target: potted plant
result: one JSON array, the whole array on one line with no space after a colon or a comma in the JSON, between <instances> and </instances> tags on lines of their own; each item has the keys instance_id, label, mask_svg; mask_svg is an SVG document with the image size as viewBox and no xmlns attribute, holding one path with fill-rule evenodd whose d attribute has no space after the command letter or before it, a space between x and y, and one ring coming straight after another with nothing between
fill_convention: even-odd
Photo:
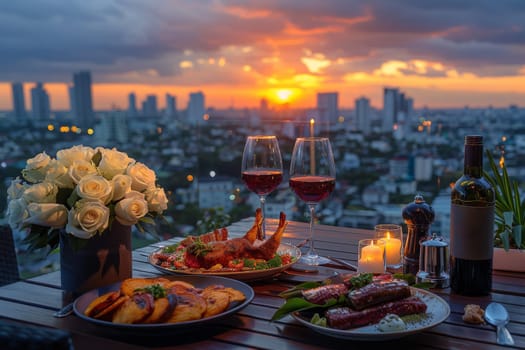
<instances>
[{"instance_id":1,"label":"potted plant","mask_svg":"<svg viewBox=\"0 0 525 350\"><path fill-rule=\"evenodd\" d=\"M493 265L494 269L521 271L525 269L525 241L523 231L525 228L525 200L521 200L520 195L518 182L510 179L504 162L497 164L492 154L487 149L486 153L489 161L490 168L490 172L485 172L485 177L491 184L495 190L496 201L495 206L495 221L494 250ZM521 264L516 261L524 260Z\"/></svg>"}]
</instances>

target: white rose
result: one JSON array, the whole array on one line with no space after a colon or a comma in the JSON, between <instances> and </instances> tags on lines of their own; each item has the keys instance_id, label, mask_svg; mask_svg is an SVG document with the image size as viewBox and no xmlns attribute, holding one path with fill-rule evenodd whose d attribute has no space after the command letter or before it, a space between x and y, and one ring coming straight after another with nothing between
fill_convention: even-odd
<instances>
[{"instance_id":1,"label":"white rose","mask_svg":"<svg viewBox=\"0 0 525 350\"><path fill-rule=\"evenodd\" d=\"M48 226L54 228L60 228L64 226L67 221L68 213L67 209L64 205L60 204L52 203L31 203L27 205L28 216L24 221L25 224L34 224L44 226Z\"/></svg>"},{"instance_id":2,"label":"white rose","mask_svg":"<svg viewBox=\"0 0 525 350\"><path fill-rule=\"evenodd\" d=\"M8 204L7 212L8 222L11 227L19 229L24 220L29 216L27 209L27 204L23 198L19 198L11 200Z\"/></svg>"},{"instance_id":3,"label":"white rose","mask_svg":"<svg viewBox=\"0 0 525 350\"><path fill-rule=\"evenodd\" d=\"M116 218L121 224L126 225L133 225L137 223L139 219L145 216L148 212L148 204L144 197L144 194L135 191L131 191L120 201L116 204L115 208L115 212Z\"/></svg>"},{"instance_id":4,"label":"white rose","mask_svg":"<svg viewBox=\"0 0 525 350\"><path fill-rule=\"evenodd\" d=\"M22 174L24 178L28 181L33 183L41 181L45 178L47 167L52 159L44 152L38 154L34 157L27 160L25 169L22 170Z\"/></svg>"},{"instance_id":5,"label":"white rose","mask_svg":"<svg viewBox=\"0 0 525 350\"><path fill-rule=\"evenodd\" d=\"M41 182L43 183L38 183L31 186L25 189L23 197L28 203L36 202L37 203L52 203L56 202L56 197L58 192L58 188L55 184L48 182Z\"/></svg>"},{"instance_id":6,"label":"white rose","mask_svg":"<svg viewBox=\"0 0 525 350\"><path fill-rule=\"evenodd\" d=\"M124 174L128 165L134 160L124 153L116 150L117 149L109 149L99 148L98 151L100 151L102 156L98 168L99 172L107 179L112 179L115 175L120 174Z\"/></svg>"},{"instance_id":7,"label":"white rose","mask_svg":"<svg viewBox=\"0 0 525 350\"><path fill-rule=\"evenodd\" d=\"M11 200L21 198L24 192L29 186L29 185L23 183L21 179L17 177L16 179L12 180L10 185L7 190L7 201Z\"/></svg>"},{"instance_id":8,"label":"white rose","mask_svg":"<svg viewBox=\"0 0 525 350\"><path fill-rule=\"evenodd\" d=\"M69 233L80 238L87 239L93 236L98 232L102 232L108 228L110 212L109 208L101 201L94 201L80 200L74 205L76 206L69 211L68 222L65 229Z\"/></svg>"},{"instance_id":9,"label":"white rose","mask_svg":"<svg viewBox=\"0 0 525 350\"><path fill-rule=\"evenodd\" d=\"M68 170L69 175L75 184L78 184L83 177L90 175L97 174L97 170L95 166L91 161L81 160L75 160L70 166Z\"/></svg>"},{"instance_id":10,"label":"white rose","mask_svg":"<svg viewBox=\"0 0 525 350\"><path fill-rule=\"evenodd\" d=\"M131 186L132 180L130 176L122 174L117 174L119 175L114 176L112 180L113 186L113 196L112 200L115 201L122 199L127 193L131 191Z\"/></svg>"},{"instance_id":11,"label":"white rose","mask_svg":"<svg viewBox=\"0 0 525 350\"><path fill-rule=\"evenodd\" d=\"M111 183L103 177L99 175L87 175L80 180L76 188L77 194L82 198L88 200L96 201L98 200L106 204L110 202L112 198L113 188Z\"/></svg>"},{"instance_id":12,"label":"white rose","mask_svg":"<svg viewBox=\"0 0 525 350\"><path fill-rule=\"evenodd\" d=\"M132 184L131 186L133 190L141 192L145 191L147 189L155 186L156 176L153 170L149 169L144 163L136 162L138 163L130 164L125 172L132 178Z\"/></svg>"},{"instance_id":13,"label":"white rose","mask_svg":"<svg viewBox=\"0 0 525 350\"><path fill-rule=\"evenodd\" d=\"M48 167L46 176L45 181L54 183L60 188L74 188L75 184L72 179L68 173L68 169L60 162L54 159L50 163Z\"/></svg>"},{"instance_id":14,"label":"white rose","mask_svg":"<svg viewBox=\"0 0 525 350\"><path fill-rule=\"evenodd\" d=\"M56 157L64 166L68 167L72 165L74 161L78 160L91 161L95 153L94 149L90 147L79 145L72 147L68 149L61 150L57 152Z\"/></svg>"},{"instance_id":15,"label":"white rose","mask_svg":"<svg viewBox=\"0 0 525 350\"><path fill-rule=\"evenodd\" d=\"M154 212L161 214L167 207L168 200L165 193L163 188L154 187L156 188L148 189L145 194L148 203L149 211Z\"/></svg>"}]
</instances>

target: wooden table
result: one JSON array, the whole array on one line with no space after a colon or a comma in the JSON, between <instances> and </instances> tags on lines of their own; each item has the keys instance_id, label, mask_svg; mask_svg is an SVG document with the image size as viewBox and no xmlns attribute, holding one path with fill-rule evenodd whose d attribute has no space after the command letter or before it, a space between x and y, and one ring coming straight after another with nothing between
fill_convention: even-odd
<instances>
[{"instance_id":1,"label":"wooden table","mask_svg":"<svg viewBox=\"0 0 525 350\"><path fill-rule=\"evenodd\" d=\"M516 343L515 348L525 348L525 274L497 271L493 272L493 291L489 297L466 297L453 294L449 289L437 289L431 290L450 304L451 313L446 321L426 331L387 342L363 342L337 339L318 334L304 327L288 316L276 322L270 322L271 315L284 303L277 293L294 286L293 282L277 278L250 283L256 294L252 302L238 313L211 324L161 335L138 334L109 329L87 322L74 315L59 319L52 316L53 312L62 307L64 295L60 288L60 273L58 271L8 285L0 288L0 319L10 322L42 326L65 330L71 333L75 349L181 349L190 347L194 349L330 349L360 347L376 345L399 349L414 348L451 349L488 349L509 348L497 345L495 328L489 325L470 325L463 322L462 318L464 306L468 304L477 304L484 308L491 301L497 301L504 304L510 312L511 321L508 327ZM372 231L321 225L316 227L316 247L322 255L332 256L356 263L357 240L372 237ZM147 255L156 248L152 245L133 252L133 277L152 277L162 274L147 262ZM298 244L306 237L307 223L289 222L283 242ZM252 219L248 218L229 226L231 236L241 235L252 223ZM275 228L275 221L269 220L268 229Z\"/></svg>"}]
</instances>

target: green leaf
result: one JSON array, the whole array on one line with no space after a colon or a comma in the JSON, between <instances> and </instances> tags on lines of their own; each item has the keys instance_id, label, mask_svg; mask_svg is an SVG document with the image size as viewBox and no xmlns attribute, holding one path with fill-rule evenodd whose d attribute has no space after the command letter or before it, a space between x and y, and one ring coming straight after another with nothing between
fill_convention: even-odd
<instances>
[{"instance_id":1,"label":"green leaf","mask_svg":"<svg viewBox=\"0 0 525 350\"><path fill-rule=\"evenodd\" d=\"M99 149L93 156L91 160L96 167L98 167L102 158L102 154Z\"/></svg>"},{"instance_id":2,"label":"green leaf","mask_svg":"<svg viewBox=\"0 0 525 350\"><path fill-rule=\"evenodd\" d=\"M503 243L503 246L506 251L508 251L510 247L509 233L506 229L506 231L502 232L500 236Z\"/></svg>"},{"instance_id":3,"label":"green leaf","mask_svg":"<svg viewBox=\"0 0 525 350\"><path fill-rule=\"evenodd\" d=\"M279 292L279 296L286 299L296 296L301 295L301 291L318 287L322 285L320 282L305 282L293 287L280 293Z\"/></svg>"},{"instance_id":4,"label":"green leaf","mask_svg":"<svg viewBox=\"0 0 525 350\"><path fill-rule=\"evenodd\" d=\"M153 218L144 216L144 217L141 218L140 221L148 224L154 225L155 223L154 219Z\"/></svg>"},{"instance_id":5,"label":"green leaf","mask_svg":"<svg viewBox=\"0 0 525 350\"><path fill-rule=\"evenodd\" d=\"M520 247L522 242L522 225L515 225L512 230L514 239L517 246L518 247Z\"/></svg>"},{"instance_id":6,"label":"green leaf","mask_svg":"<svg viewBox=\"0 0 525 350\"><path fill-rule=\"evenodd\" d=\"M322 305L311 303L302 298L295 297L286 300L285 304L280 307L274 314L271 319L271 321L279 320L284 317L290 313L297 311L302 311L315 308L327 308L335 305L339 303L339 301L333 298L328 300Z\"/></svg>"}]
</instances>

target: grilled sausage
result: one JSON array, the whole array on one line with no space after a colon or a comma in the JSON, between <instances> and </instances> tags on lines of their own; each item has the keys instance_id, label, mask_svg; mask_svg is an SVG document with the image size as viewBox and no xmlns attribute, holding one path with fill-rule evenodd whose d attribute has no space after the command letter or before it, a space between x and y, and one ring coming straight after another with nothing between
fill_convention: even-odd
<instances>
[{"instance_id":1,"label":"grilled sausage","mask_svg":"<svg viewBox=\"0 0 525 350\"><path fill-rule=\"evenodd\" d=\"M348 297L349 305L356 310L362 310L371 306L390 301L405 298L410 296L411 292L407 282L403 280L390 280L392 281L374 282L361 288L350 291L347 296Z\"/></svg>"},{"instance_id":2,"label":"grilled sausage","mask_svg":"<svg viewBox=\"0 0 525 350\"><path fill-rule=\"evenodd\" d=\"M347 329L377 323L388 314L394 314L401 316L426 312L427 306L418 296L412 296L404 299L389 302L365 309L360 311L354 310L349 307L339 307L328 310L325 314L329 327L340 329Z\"/></svg>"}]
</instances>

